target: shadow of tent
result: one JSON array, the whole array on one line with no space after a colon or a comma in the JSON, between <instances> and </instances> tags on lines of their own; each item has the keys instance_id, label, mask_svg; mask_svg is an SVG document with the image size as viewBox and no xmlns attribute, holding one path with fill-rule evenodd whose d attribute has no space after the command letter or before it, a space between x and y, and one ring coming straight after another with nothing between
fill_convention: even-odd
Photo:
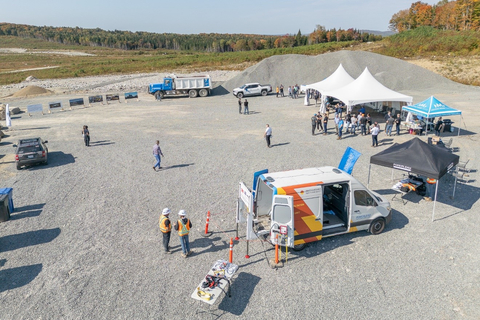
<instances>
[{"instance_id":1,"label":"shadow of tent","mask_svg":"<svg viewBox=\"0 0 480 320\"><path fill-rule=\"evenodd\" d=\"M35 217L40 215L45 204L46 203L42 203L40 204L30 205L19 207L15 207L15 211L12 214L10 218L12 220L16 220L29 217Z\"/></svg>"},{"instance_id":2,"label":"shadow of tent","mask_svg":"<svg viewBox=\"0 0 480 320\"><path fill-rule=\"evenodd\" d=\"M457 181L457 184L454 199L450 199L453 193L453 182L442 183L442 180L439 185L437 196L437 202L449 205L455 208L463 210L468 210L472 208L475 203L479 200L480 196L480 188L464 183Z\"/></svg>"},{"instance_id":3,"label":"shadow of tent","mask_svg":"<svg viewBox=\"0 0 480 320\"><path fill-rule=\"evenodd\" d=\"M259 282L261 278L251 274L243 272L241 272L232 282L231 298L225 297L219 305L217 309L225 311L238 316L242 315L245 309L248 304L251 297L256 286Z\"/></svg>"},{"instance_id":4,"label":"shadow of tent","mask_svg":"<svg viewBox=\"0 0 480 320\"><path fill-rule=\"evenodd\" d=\"M22 233L18 234L5 236L0 238L0 252L4 252L14 250L21 248L40 244L47 243L55 239L61 232L61 228L56 228L52 229L45 229L27 232Z\"/></svg>"},{"instance_id":5,"label":"shadow of tent","mask_svg":"<svg viewBox=\"0 0 480 320\"><path fill-rule=\"evenodd\" d=\"M1 292L17 288L26 285L35 279L37 275L41 272L42 268L42 264L34 264L36 265L25 266L8 269L0 270L0 292Z\"/></svg>"}]
</instances>

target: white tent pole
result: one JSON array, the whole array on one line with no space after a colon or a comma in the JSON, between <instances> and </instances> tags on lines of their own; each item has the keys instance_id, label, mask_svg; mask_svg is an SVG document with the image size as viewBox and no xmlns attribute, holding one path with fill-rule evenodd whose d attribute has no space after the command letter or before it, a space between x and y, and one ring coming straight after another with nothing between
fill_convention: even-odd
<instances>
[{"instance_id":1,"label":"white tent pole","mask_svg":"<svg viewBox=\"0 0 480 320\"><path fill-rule=\"evenodd\" d=\"M452 197L452 201L454 199L456 187L457 182L457 178L455 175L455 180L453 192Z\"/></svg>"},{"instance_id":2,"label":"white tent pole","mask_svg":"<svg viewBox=\"0 0 480 320\"><path fill-rule=\"evenodd\" d=\"M371 165L370 163L369 165L368 177L367 184L367 188L369 188L370 177Z\"/></svg>"},{"instance_id":3,"label":"white tent pole","mask_svg":"<svg viewBox=\"0 0 480 320\"><path fill-rule=\"evenodd\" d=\"M428 132L428 125L429 113L427 113L426 122L425 120L426 125L425 132L425 136L427 136Z\"/></svg>"},{"instance_id":4,"label":"white tent pole","mask_svg":"<svg viewBox=\"0 0 480 320\"><path fill-rule=\"evenodd\" d=\"M461 129L459 125L458 128L458 135L456 136L460 136L460 133ZM461 119L463 122L466 129L465 121L464 123L463 115L461 115Z\"/></svg>"},{"instance_id":5,"label":"white tent pole","mask_svg":"<svg viewBox=\"0 0 480 320\"><path fill-rule=\"evenodd\" d=\"M438 184L438 178L436 181L435 195L433 208L432 219L432 223L434 220L435 211L435 207L437 196L438 186L439 182Z\"/></svg>"}]
</instances>

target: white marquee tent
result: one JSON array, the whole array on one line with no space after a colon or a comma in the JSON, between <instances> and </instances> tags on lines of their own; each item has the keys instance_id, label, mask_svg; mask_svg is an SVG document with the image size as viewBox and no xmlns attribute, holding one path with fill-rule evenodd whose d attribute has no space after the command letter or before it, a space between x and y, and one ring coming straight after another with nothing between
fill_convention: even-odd
<instances>
[{"instance_id":1,"label":"white marquee tent","mask_svg":"<svg viewBox=\"0 0 480 320\"><path fill-rule=\"evenodd\" d=\"M319 91L323 95L327 91L331 91L342 87L356 80L348 74L341 64L340 64L336 71L330 75L330 76L319 82L314 83L309 85L305 85L306 89L313 89Z\"/></svg>"},{"instance_id":2,"label":"white marquee tent","mask_svg":"<svg viewBox=\"0 0 480 320\"><path fill-rule=\"evenodd\" d=\"M345 86L354 81L354 78L349 75L346 71L341 63L336 71L322 81L311 84L305 86L306 89L313 89L319 91L322 95L322 103L320 109L320 113L325 113L325 99L326 97L325 92L334 90Z\"/></svg>"},{"instance_id":3,"label":"white marquee tent","mask_svg":"<svg viewBox=\"0 0 480 320\"><path fill-rule=\"evenodd\" d=\"M407 104L411 104L414 99L410 96L405 95L392 90L386 87L376 80L366 67L362 74L357 79L342 87L332 90L327 91L322 94L336 98L340 100L346 104L349 111L357 104L373 102L394 101L406 102Z\"/></svg>"}]
</instances>

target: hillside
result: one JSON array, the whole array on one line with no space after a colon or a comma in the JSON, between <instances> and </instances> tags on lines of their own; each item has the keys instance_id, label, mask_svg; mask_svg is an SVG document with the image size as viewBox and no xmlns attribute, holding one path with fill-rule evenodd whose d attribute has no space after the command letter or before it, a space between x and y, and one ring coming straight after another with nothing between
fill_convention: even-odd
<instances>
[{"instance_id":1,"label":"hillside","mask_svg":"<svg viewBox=\"0 0 480 320\"><path fill-rule=\"evenodd\" d=\"M217 70L229 70L242 71L270 57L297 54L312 56L341 50L366 51L397 58L422 67L460 83L472 85L480 85L480 48L480 34L473 32L440 31L432 28L423 27L390 36L378 42L360 42L354 41L334 42L296 47L249 51L215 53L172 50L126 50L98 47L89 47L59 44L37 39L8 36L0 36L0 85L19 83L31 75L39 79L55 79L116 74L149 73L187 73ZM298 71L292 70L292 78L298 78L293 76Z\"/></svg>"}]
</instances>

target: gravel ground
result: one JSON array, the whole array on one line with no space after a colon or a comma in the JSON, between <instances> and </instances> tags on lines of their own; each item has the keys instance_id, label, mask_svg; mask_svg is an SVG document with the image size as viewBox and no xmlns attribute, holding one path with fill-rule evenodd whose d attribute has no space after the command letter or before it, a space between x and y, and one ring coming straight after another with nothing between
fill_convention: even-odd
<instances>
[{"instance_id":1,"label":"gravel ground","mask_svg":"<svg viewBox=\"0 0 480 320\"><path fill-rule=\"evenodd\" d=\"M233 285L232 300L222 296L212 307L189 297L215 260L228 258L228 242L235 234L235 204L239 180L252 185L253 172L266 168L275 171L338 164L346 147L350 145L362 153L353 175L366 185L369 157L394 143L408 140L413 136L381 137L381 147L370 148L370 137L356 136L337 141L334 134L311 136L309 119L317 109L313 106L303 106L303 101L272 96L249 98L251 115L239 115L236 100L230 94L199 98L167 98L158 103L148 94L140 94L140 101L116 103L28 117L24 112L13 119L14 126L0 144L0 174L3 187L13 187L16 210L10 221L0 224L0 307L3 319L146 319L246 319L259 318L316 319L480 319L479 252L480 243L476 226L480 223L478 198L480 194L477 163L480 147L475 133L479 131L477 105L480 95L479 88L456 87L439 93L416 87L405 91L419 101L432 94L463 111L468 131L453 140L461 159L472 159L471 183L458 185L455 201L451 201L452 183L442 180L436 210L436 221L431 222L432 204L411 193L407 205L393 201L393 220L382 234L375 236L362 232L322 240L299 252L291 252L284 268L273 270L266 263L274 254L270 246L259 242L250 243L250 259L246 259L245 225L240 226L240 241L234 245L234 262L241 265ZM171 207L174 220L179 209L185 209L194 224L190 239L194 255L186 259L181 257L178 237L172 234L173 255L163 255L158 220L163 207ZM11 144L20 137L40 136L49 140L50 160L48 165L17 171L13 162ZM373 166L370 188L386 194L392 185L390 169ZM67 100L77 96L61 95L9 101L16 106ZM156 139L160 139L163 152L162 171L154 173L151 149ZM89 125L92 137L91 148L83 146L80 132L83 124ZM273 128L273 148L268 149L262 137L266 122ZM212 212L210 238L201 237L208 209Z\"/></svg>"}]
</instances>

